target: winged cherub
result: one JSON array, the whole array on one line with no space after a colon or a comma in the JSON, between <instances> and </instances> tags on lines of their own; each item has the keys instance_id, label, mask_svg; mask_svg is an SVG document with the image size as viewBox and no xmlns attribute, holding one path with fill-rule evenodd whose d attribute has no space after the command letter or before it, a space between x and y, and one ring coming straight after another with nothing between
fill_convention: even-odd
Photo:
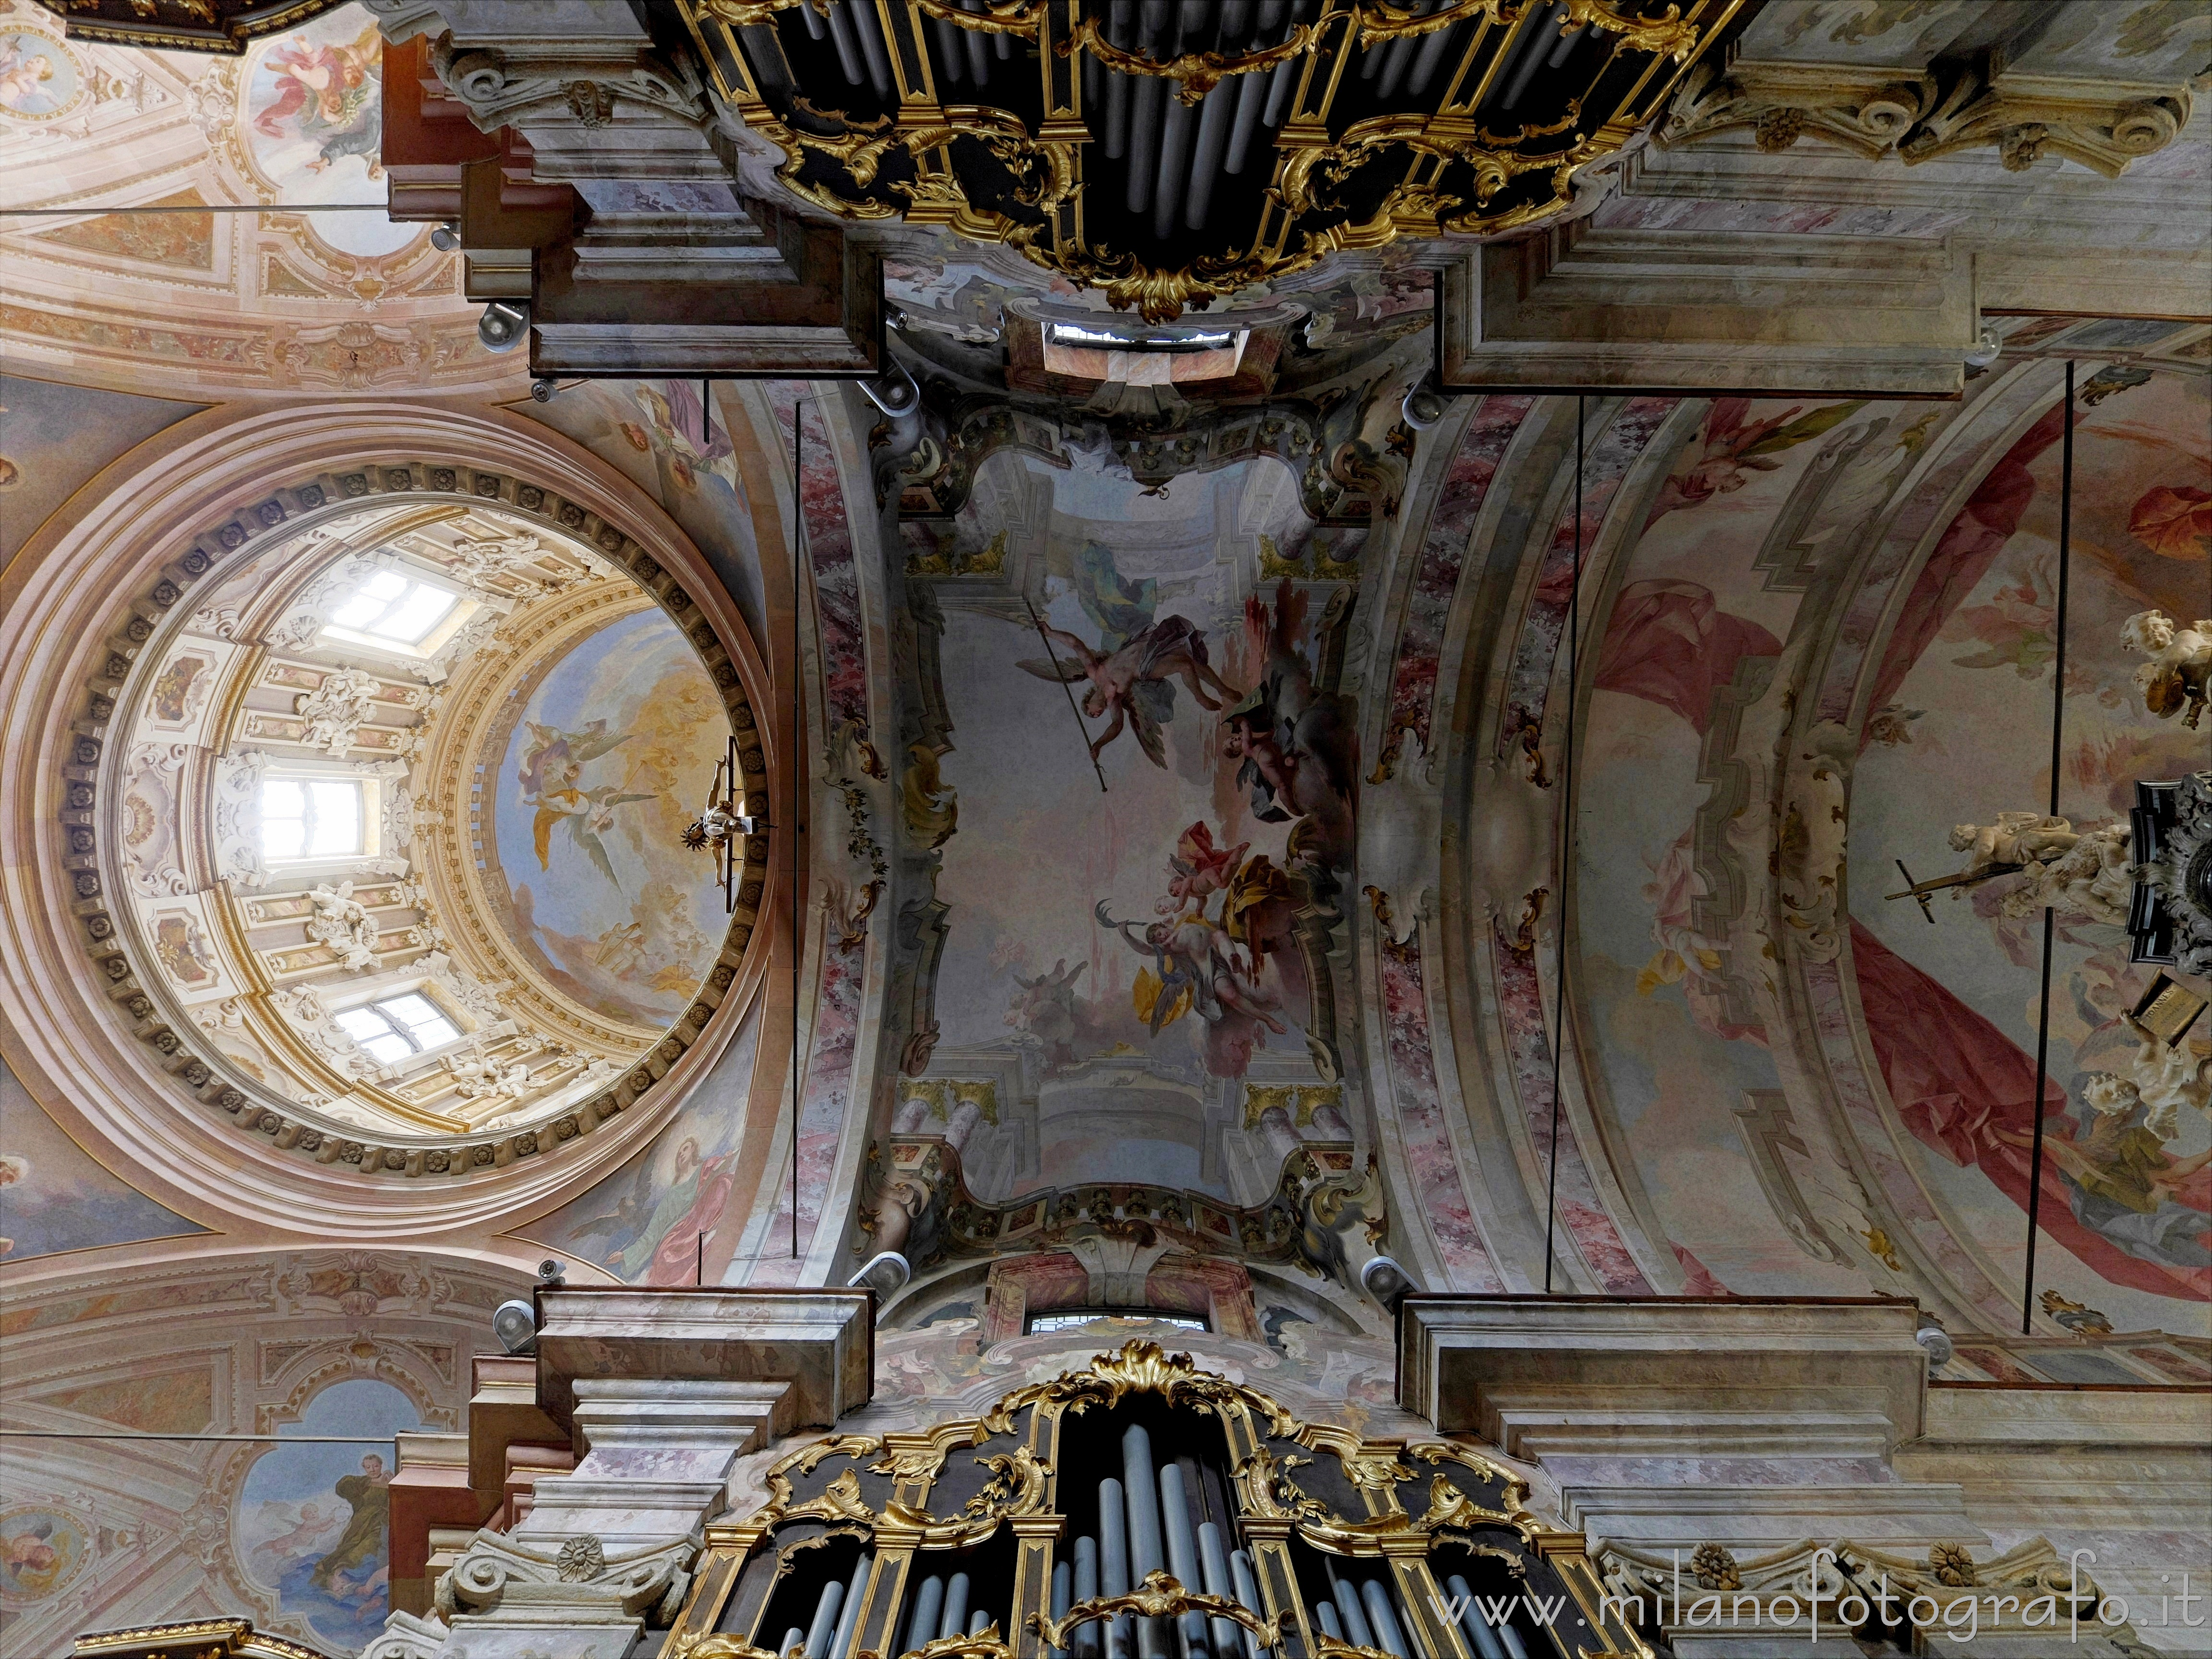
<instances>
[{"instance_id":1,"label":"winged cherub","mask_svg":"<svg viewBox=\"0 0 2212 1659\"><path fill-rule=\"evenodd\" d=\"M1171 678L1180 678L1202 708L1218 711L1224 704L1207 694L1208 686L1232 701L1241 694L1212 669L1203 631L1184 617L1175 614L1155 620L1110 653L1092 647L1069 633L1047 626L1043 631L1061 655L1057 662L1020 659L1016 665L1041 678L1067 683L1090 681L1082 700L1083 713L1094 719L1111 714L1110 725L1089 745L1093 760L1130 724L1144 752L1156 766L1166 767L1161 726L1173 713Z\"/></svg>"},{"instance_id":2,"label":"winged cherub","mask_svg":"<svg viewBox=\"0 0 2212 1659\"><path fill-rule=\"evenodd\" d=\"M533 824L534 846L542 870L549 870L551 838L556 827L566 825L569 836L619 890L622 886L600 837L613 826L615 808L627 803L656 799L651 793L621 793L619 785L608 785L588 790L564 789L540 796Z\"/></svg>"}]
</instances>

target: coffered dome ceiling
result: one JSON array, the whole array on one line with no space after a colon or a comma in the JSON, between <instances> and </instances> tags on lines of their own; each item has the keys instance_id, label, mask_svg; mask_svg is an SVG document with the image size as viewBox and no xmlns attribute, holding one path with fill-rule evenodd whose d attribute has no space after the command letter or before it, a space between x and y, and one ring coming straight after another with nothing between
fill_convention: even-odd
<instances>
[{"instance_id":1,"label":"coffered dome ceiling","mask_svg":"<svg viewBox=\"0 0 2212 1659\"><path fill-rule=\"evenodd\" d=\"M690 641L642 587L580 542L489 507L410 501L351 513L251 557L173 620L124 712L114 848L145 984L202 1034L221 1064L295 1111L355 1132L442 1136L539 1124L605 1086L659 1042L715 965L725 927L712 857L684 847L683 834L726 752L731 728L714 684Z\"/></svg>"}]
</instances>

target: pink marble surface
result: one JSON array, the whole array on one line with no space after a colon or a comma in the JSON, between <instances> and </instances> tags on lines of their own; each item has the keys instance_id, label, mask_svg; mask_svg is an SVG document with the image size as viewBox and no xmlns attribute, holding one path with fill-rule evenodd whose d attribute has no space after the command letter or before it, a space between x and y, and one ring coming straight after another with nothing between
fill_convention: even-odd
<instances>
[{"instance_id":1,"label":"pink marble surface","mask_svg":"<svg viewBox=\"0 0 2212 1659\"><path fill-rule=\"evenodd\" d=\"M748 1280L761 1285L799 1284L831 1182L842 1130L851 1099L865 971L865 943L844 949L832 939L823 952L819 991L804 1074L804 1103L799 1132L795 1228L793 1187L782 1186L763 1248Z\"/></svg>"},{"instance_id":2,"label":"pink marble surface","mask_svg":"<svg viewBox=\"0 0 2212 1659\"><path fill-rule=\"evenodd\" d=\"M1421 1202L1423 1217L1449 1273L1449 1284L1430 1288L1499 1292L1506 1288L1480 1240L1450 1141L1436 1075L1419 939L1400 946L1385 937L1381 944L1381 982L1392 1092L1407 1156Z\"/></svg>"},{"instance_id":3,"label":"pink marble surface","mask_svg":"<svg viewBox=\"0 0 2212 1659\"><path fill-rule=\"evenodd\" d=\"M799 498L819 644L825 719L833 731L842 723L866 731L869 722L865 637L852 527L819 398L833 392L804 384L795 406L802 433ZM779 392L794 383L779 383Z\"/></svg>"}]
</instances>

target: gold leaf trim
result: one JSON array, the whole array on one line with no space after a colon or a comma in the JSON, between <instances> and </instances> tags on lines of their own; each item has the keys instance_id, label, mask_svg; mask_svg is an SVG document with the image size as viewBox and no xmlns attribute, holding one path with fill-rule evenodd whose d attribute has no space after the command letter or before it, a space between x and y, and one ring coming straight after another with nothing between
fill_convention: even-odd
<instances>
[{"instance_id":1,"label":"gold leaf trim","mask_svg":"<svg viewBox=\"0 0 2212 1659\"><path fill-rule=\"evenodd\" d=\"M1079 50L1087 52L1106 68L1133 75L1179 81L1177 97L1186 105L1197 105L1223 78L1269 70L1310 50L1322 26L1343 14L1332 14L1319 23L1297 25L1279 45L1231 58L1216 52L1186 53L1167 61L1155 61L1114 45L1096 16L1083 16L1069 36L1055 43L1054 52L1064 58Z\"/></svg>"},{"instance_id":2,"label":"gold leaf trim","mask_svg":"<svg viewBox=\"0 0 2212 1659\"><path fill-rule=\"evenodd\" d=\"M1053 1647L1064 1650L1073 1648L1073 1632L1082 1625L1127 1612L1146 1618L1166 1617L1193 1612L1233 1621L1250 1633L1261 1646L1272 1650L1280 1646L1280 1633L1259 1614L1230 1599L1187 1589L1166 1571L1148 1571L1138 1589L1124 1595L1093 1598L1071 1606L1065 1616L1056 1620L1038 1611L1028 1614L1028 1624Z\"/></svg>"},{"instance_id":3,"label":"gold leaf trim","mask_svg":"<svg viewBox=\"0 0 2212 1659\"><path fill-rule=\"evenodd\" d=\"M1047 0L996 0L981 13L963 10L949 0L911 0L916 9L933 19L980 33L1016 34L1036 38L1043 26Z\"/></svg>"}]
</instances>

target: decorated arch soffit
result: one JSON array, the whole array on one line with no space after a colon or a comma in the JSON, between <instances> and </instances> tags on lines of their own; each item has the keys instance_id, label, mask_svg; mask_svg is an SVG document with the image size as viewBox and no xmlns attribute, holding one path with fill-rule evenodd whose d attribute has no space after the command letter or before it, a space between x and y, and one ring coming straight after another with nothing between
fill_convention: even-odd
<instances>
[{"instance_id":1,"label":"decorated arch soffit","mask_svg":"<svg viewBox=\"0 0 2212 1659\"><path fill-rule=\"evenodd\" d=\"M2063 806L2079 828L2124 819L2133 779L2179 774L2202 746L2178 719L2145 708L2120 624L2147 604L2187 607L2203 591L2203 325L2008 320L2007 357L1955 406L1834 400L1592 400L1588 410L1576 758L1578 797L1607 816L1577 860L1567 988L1577 1036L1559 1075L1558 1225L1568 1272L1614 1292L1911 1294L1962 1338L1961 1381L2013 1374L1965 1357L1964 1334L2017 1330L2026 1162L1972 1119L2022 1134L2034 1047L2033 945L2010 879L1933 913L1887 902L1900 857L1923 878L1956 867L1949 827L2045 788L2063 359L2080 380ZM1470 805L1466 840L1443 847L1441 927L1421 919L1374 937L1381 1022L1374 1079L1391 1179L1423 1191L1437 1265L1459 1281L1450 1218L1462 1198L1498 1260L1540 1244L1552 1164L1558 780L1563 775L1571 514L1572 406L1498 397L1479 401L1417 465L1409 495L1434 503L1395 550L1403 611L1382 624L1389 696L1364 706L1367 737L1396 761L1367 809L1426 778ZM2045 1193L2042 1331L2203 1331L2205 1291L2185 1253L2118 1224L2071 1190L2072 1172ZM2108 915L2063 913L2052 1095L2065 1133L2087 1134L2081 1091L2100 1072L2128 1075L2138 1047L2121 1018L2149 986ZM2185 1111L2156 1155L2178 1161L2202 1148L2203 1126ZM2176 1192L2172 1237L2203 1220ZM1386 894L1421 871L1381 862ZM2105 1381L2159 1376L2118 1359ZM1470 1158L1493 1134L1511 1156Z\"/></svg>"},{"instance_id":2,"label":"decorated arch soffit","mask_svg":"<svg viewBox=\"0 0 2212 1659\"><path fill-rule=\"evenodd\" d=\"M458 258L431 247L428 226L394 224L382 212L380 41L366 11L349 4L252 40L237 56L166 51L65 33L54 13L27 0L0 0L0 57L25 68L0 94L0 129L10 157L10 207L56 210L0 228L0 333L19 372L149 393L216 398L311 391L519 389L522 364L484 352L474 335L477 311L459 296Z\"/></svg>"},{"instance_id":3,"label":"decorated arch soffit","mask_svg":"<svg viewBox=\"0 0 2212 1659\"><path fill-rule=\"evenodd\" d=\"M16 988L11 1019L35 1072L139 1164L218 1183L227 1208L256 1207L219 1170L268 1164L273 1214L296 1212L283 1194L337 1185L361 1225L381 1208L484 1214L583 1181L668 1114L732 1034L762 972L755 931L774 878L765 835L738 846L728 916L708 856L682 841L726 750L735 750L744 792L765 793L775 744L754 714L762 672L744 627L697 552L648 502L529 423L470 416L258 417L231 410L172 428L112 495L34 541L9 573L23 648L10 652L9 723L52 779L9 830L59 875L48 907L14 917L24 951L52 969ZM286 862L252 821L270 780L337 786L360 811L360 836L331 858ZM328 628L369 580L427 581L455 601L410 660ZM445 1022L401 1060L363 1051L342 1013L413 994ZM66 1085L80 1066L104 1077L100 1089Z\"/></svg>"}]
</instances>

